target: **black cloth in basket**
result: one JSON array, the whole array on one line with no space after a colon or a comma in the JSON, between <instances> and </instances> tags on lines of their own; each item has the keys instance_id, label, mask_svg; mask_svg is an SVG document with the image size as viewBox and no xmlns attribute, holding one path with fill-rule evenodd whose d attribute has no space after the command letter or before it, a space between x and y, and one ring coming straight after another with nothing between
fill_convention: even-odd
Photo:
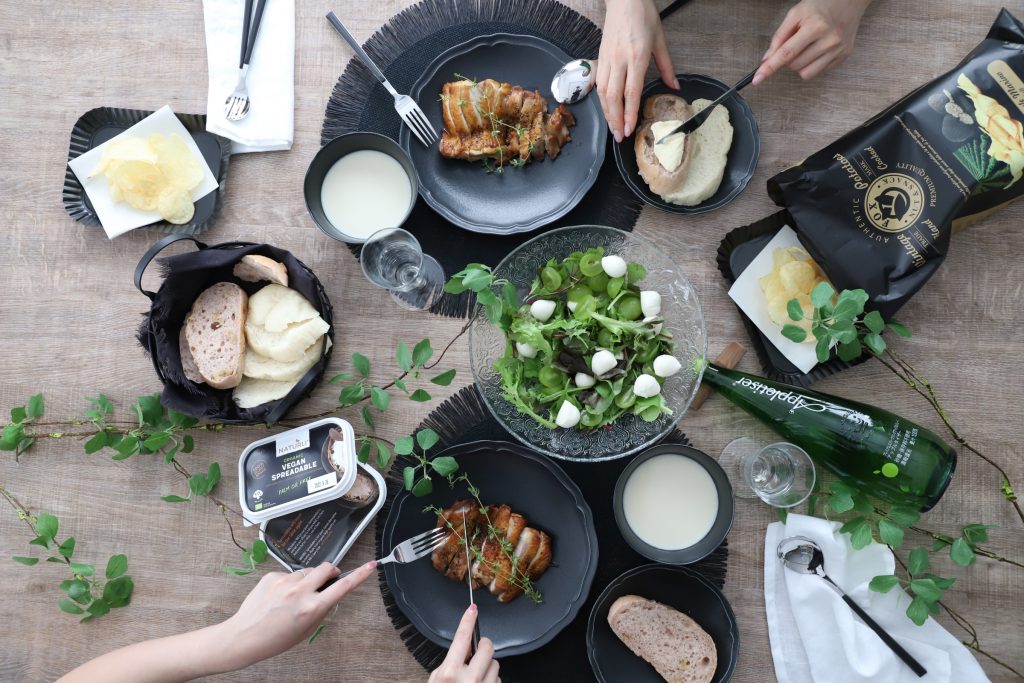
<instances>
[{"instance_id":1,"label":"black cloth in basket","mask_svg":"<svg viewBox=\"0 0 1024 683\"><path fill-rule=\"evenodd\" d=\"M549 643L527 654L502 658L500 676L505 683L573 682L577 683L595 680L587 657L586 626L594 602L607 585L624 571L651 562L630 548L618 530L612 506L614 488L620 474L630 462L631 457L596 463L558 461L558 465L576 482L591 508L599 545L598 567L589 596L576 618ZM513 440L490 414L475 386L467 386L436 408L417 429L432 428L441 438L431 452L438 453L453 445L481 440ZM447 652L420 634L396 605L385 578L383 568L378 568L380 588L389 617L409 651L424 668L431 671L440 664ZM388 487L387 500L379 515L375 535L376 557L382 557L392 549L382 547L383 520L387 518L396 495L403 489L402 473L404 466L416 464L410 456L397 456L386 477ZM721 587L725 584L729 549L726 541L707 557L689 567ZM660 443L690 444L685 435L676 429Z\"/></svg>"},{"instance_id":2,"label":"black cloth in basket","mask_svg":"<svg viewBox=\"0 0 1024 683\"><path fill-rule=\"evenodd\" d=\"M232 274L233 266L246 254L259 254L283 263L287 268L290 288L297 290L309 301L331 327L327 334L333 345L334 333L332 306L324 288L313 272L289 252L270 245L245 242L229 242L216 245L207 245L188 235L170 235L155 243L140 260L134 275L135 286L153 302L139 329L137 339L149 354L157 374L165 386L160 399L165 407L197 418L226 423L275 423L316 387L325 372L332 349L326 347L320 360L307 372L284 398L250 409L239 408L232 399L232 390L215 388L187 380L182 369L178 334L193 303L200 293L217 282L234 282L251 295L267 284L241 281ZM149 264L164 248L181 239L189 239L195 243L199 250L161 259L160 264L164 280L156 293L142 289L142 275Z\"/></svg>"}]
</instances>

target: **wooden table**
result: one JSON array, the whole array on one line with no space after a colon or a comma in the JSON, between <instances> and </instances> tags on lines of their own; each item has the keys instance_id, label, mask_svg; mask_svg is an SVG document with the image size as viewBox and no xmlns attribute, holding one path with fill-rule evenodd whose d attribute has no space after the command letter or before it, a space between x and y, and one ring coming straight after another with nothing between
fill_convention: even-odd
<instances>
[{"instance_id":1,"label":"wooden table","mask_svg":"<svg viewBox=\"0 0 1024 683\"><path fill-rule=\"evenodd\" d=\"M105 105L202 113L206 96L202 3L86 0L72 3L0 3L0 150L0 280L3 284L0 324L0 408L21 405L32 393L45 392L48 416L81 416L86 398L103 391L123 413L138 396L161 388L133 334L149 302L132 288L131 273L140 255L160 235L143 229L109 242L100 231L74 224L63 211L60 195L70 127L85 110ZM0 504L0 573L6 596L0 604L0 681L50 681L82 661L129 642L201 627L229 616L256 580L227 576L220 568L241 562L220 513L208 500L170 506L158 496L186 490L181 476L154 457L112 462L106 454L84 455L79 442L41 442L17 463L3 453L0 483L31 509L59 515L62 535L74 535L81 560L103 562L113 552L127 552L136 587L132 604L85 626L57 609L65 569L47 563L27 568L3 558L30 553L28 530L9 507ZM858 50L841 68L810 84L788 73L744 94L759 118L763 144L760 166L748 190L732 205L714 214L684 219L645 208L636 229L678 259L702 296L712 353L745 333L713 258L725 231L774 211L764 191L766 178L822 146L911 89L955 64L983 37L1002 3L992 0L902 3L890 0L870 8L858 35ZM1008 469L1019 492L1023 488L1024 380L1018 361L1023 350L1024 204L1017 204L958 235L945 266L900 315L916 334L899 348L936 385L955 422L971 440ZM325 102L351 53L322 17L331 4L301 2L297 9L295 146L289 152L234 156L221 217L205 237L214 242L238 239L266 241L293 251L324 280L340 320L332 372L349 370L351 351L366 353L383 379L397 341L415 342L428 333L438 349L459 330L462 321L403 311L365 281L349 252L317 231L304 208L300 179L317 148ZM423 680L425 676L391 628L374 581L350 596L320 641L218 680L363 681ZM756 63L789 4L778 0L697 2L666 21L668 41L678 69L711 73L731 83ZM760 503L740 499L731 538L727 593L741 621L742 648L736 682L774 680L762 596L763 531L776 513ZM939 565L959 578L949 594L950 603L976 626L984 649L1024 671L1024 593L1021 569L985 560L966 571ZM947 532L966 522L998 523L989 546L1020 562L1023 525L1000 495L998 476L975 456L964 454L949 492L927 519L927 526ZM820 389L884 406L943 434L939 420L927 404L873 361L820 384ZM682 427L698 447L713 455L737 436L764 434L753 420L714 396L701 411L684 416ZM261 427L200 435L186 465L197 471L216 459L226 473L218 491L227 500L235 499L234 461L244 444L266 434ZM460 371L455 383L426 405L396 400L380 429L389 439L406 433L431 409L470 379L464 338L445 361ZM332 7L361 41L409 2L336 0ZM371 559L372 534L365 534L342 566ZM305 407L327 409L337 399L333 387L324 384ZM568 2L599 23L604 9L599 0ZM983 656L980 662L996 682L1016 679ZM583 680L587 673L555 672L565 680ZM965 635L944 615L939 619L959 637ZM751 352L740 368L758 370Z\"/></svg>"}]
</instances>

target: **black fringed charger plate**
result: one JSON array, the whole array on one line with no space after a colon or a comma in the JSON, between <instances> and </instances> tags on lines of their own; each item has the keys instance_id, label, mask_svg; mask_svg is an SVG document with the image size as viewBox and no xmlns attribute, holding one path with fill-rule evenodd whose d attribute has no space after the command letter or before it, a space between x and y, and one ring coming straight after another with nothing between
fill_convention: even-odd
<instances>
[{"instance_id":1,"label":"black fringed charger plate","mask_svg":"<svg viewBox=\"0 0 1024 683\"><path fill-rule=\"evenodd\" d=\"M611 582L596 600L588 621L587 639L588 655L596 678L602 683L616 683L622 681L633 683L660 683L664 680L649 663L634 654L612 631L607 619L610 606L617 599L625 595L638 595L672 607L687 615L709 634L715 643L717 652L717 667L711 683L724 683L731 679L739 655L739 630L732 608L720 590L710 581L697 572L687 567L650 564L629 570Z\"/></svg>"},{"instance_id":2,"label":"black fringed charger plate","mask_svg":"<svg viewBox=\"0 0 1024 683\"><path fill-rule=\"evenodd\" d=\"M786 211L780 211L756 222L730 231L721 241L717 254L717 264L721 273L731 285L750 264L784 225L794 225ZM740 309L740 314L765 375L770 379L806 387L819 380L866 361L870 357L866 354L850 362L839 359L833 349L828 362L816 364L808 373L803 373L795 366L768 340L745 314Z\"/></svg>"},{"instance_id":3,"label":"black fringed charger plate","mask_svg":"<svg viewBox=\"0 0 1024 683\"><path fill-rule=\"evenodd\" d=\"M481 635L492 640L498 657L530 652L550 641L574 619L587 598L597 566L598 547L592 514L578 486L555 463L515 443L480 441L456 445L438 454L456 456L461 470L480 491L485 504L506 504L525 517L529 525L546 532L552 537L553 555L552 565L535 583L544 600L538 605L525 595L503 605L484 588L475 590ZM443 648L449 648L455 629L469 602L467 584L446 578L434 569L428 557L411 564L384 564L384 573L397 606L422 635ZM453 501L470 496L464 482L451 488L437 476L432 494L418 498L403 490L392 504L380 541L386 550L434 525L436 517L423 511L425 506L448 507Z\"/></svg>"},{"instance_id":4,"label":"black fringed charger plate","mask_svg":"<svg viewBox=\"0 0 1024 683\"><path fill-rule=\"evenodd\" d=\"M441 157L437 145L426 147L412 137L408 127L402 126L399 143L412 158L418 174L420 194L431 207L451 223L475 232L503 235L532 231L554 221L575 207L595 182L603 161L608 134L606 125L597 97L591 97L569 108L578 123L571 130L572 140L564 146L557 159L530 163L522 167L505 166L503 173L488 173L481 164ZM549 92L551 78L571 57L547 40L529 35L495 34L476 37L441 54L425 70L423 75L412 87L410 95L422 108L434 131L444 128L439 97L444 83L459 79L456 74L479 80L490 78L540 92L554 105Z\"/></svg>"},{"instance_id":5,"label":"black fringed charger plate","mask_svg":"<svg viewBox=\"0 0 1024 683\"><path fill-rule=\"evenodd\" d=\"M723 178L716 193L702 203L692 206L684 206L671 203L651 191L639 174L634 145L635 134L613 145L614 158L624 181L638 197L648 204L665 211L680 214L698 214L718 209L735 199L745 188L755 172L760 152L759 130L753 113L746 101L737 93L724 101L720 106L726 107L733 130L733 137ZM728 90L729 86L719 80L698 74L677 74L681 89L674 91L658 79L647 83L642 93L641 102L654 95L669 94L681 96L689 102L699 99L714 100Z\"/></svg>"},{"instance_id":6,"label":"black fringed charger plate","mask_svg":"<svg viewBox=\"0 0 1024 683\"><path fill-rule=\"evenodd\" d=\"M142 227L169 233L195 235L204 231L218 212L222 202L231 151L231 142L225 138L206 131L206 115L174 114L192 136L219 185L217 189L195 202L195 214L187 224L172 224L162 220ZM71 134L68 156L69 162L93 148L108 141L153 113L149 111L107 107L89 110L76 121ZM63 203L69 215L76 221L89 226L101 226L100 221L81 183L69 165L66 170L63 192Z\"/></svg>"}]
</instances>

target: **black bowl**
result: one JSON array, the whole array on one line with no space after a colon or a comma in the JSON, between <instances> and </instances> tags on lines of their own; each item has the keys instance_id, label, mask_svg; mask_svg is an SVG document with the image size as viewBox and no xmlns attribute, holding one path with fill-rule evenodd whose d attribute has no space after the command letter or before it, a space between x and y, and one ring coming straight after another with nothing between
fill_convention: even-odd
<instances>
[{"instance_id":1,"label":"black bowl","mask_svg":"<svg viewBox=\"0 0 1024 683\"><path fill-rule=\"evenodd\" d=\"M753 113L744 99L737 92L721 104L727 108L734 133L722 182L714 195L698 205L685 206L669 203L651 191L639 173L634 146L635 134L613 145L614 158L623 180L638 197L648 204L668 212L680 214L699 214L717 209L730 202L743 191L754 174L760 154L759 130ZM660 94L670 94L682 96L688 101L699 99L715 100L731 87L716 79L696 74L677 74L681 89L674 91L659 80L653 80L646 84L641 96L641 103L650 96Z\"/></svg>"},{"instance_id":2,"label":"black bowl","mask_svg":"<svg viewBox=\"0 0 1024 683\"><path fill-rule=\"evenodd\" d=\"M720 545L730 531L734 517L734 499L731 485L725 472L716 461L704 453L691 447L671 444L663 444L649 449L640 454L628 465L619 477L614 491L613 508L619 530L630 547L643 556L661 563L677 565L691 564L704 558ZM718 510L714 524L707 534L695 544L679 550L666 550L655 547L645 542L636 535L627 523L623 509L623 493L626 482L637 467L648 459L662 454L670 454L688 457L702 466L712 478L718 493Z\"/></svg>"},{"instance_id":3,"label":"black bowl","mask_svg":"<svg viewBox=\"0 0 1024 683\"><path fill-rule=\"evenodd\" d=\"M307 208L316 225L327 235L340 241L356 244L364 243L367 238L357 238L346 235L329 221L324 212L321 201L321 189L325 176L334 163L349 153L361 150L374 150L388 154L401 164L408 177L412 187L410 202L401 222L394 227L399 227L407 219L415 204L418 194L417 174L410 158L397 143L387 136L370 132L353 132L336 137L323 146L314 157L306 173L304 183L304 195Z\"/></svg>"},{"instance_id":4,"label":"black bowl","mask_svg":"<svg viewBox=\"0 0 1024 683\"><path fill-rule=\"evenodd\" d=\"M692 568L651 564L631 569L613 580L596 600L589 617L587 629L588 657L595 676L600 683L663 683L663 679L650 664L636 655L615 635L607 621L608 609L616 599L625 595L638 595L665 604L686 614L710 635L716 646L718 664L711 683L725 683L731 679L739 654L739 630L734 613L721 591L709 580Z\"/></svg>"}]
</instances>

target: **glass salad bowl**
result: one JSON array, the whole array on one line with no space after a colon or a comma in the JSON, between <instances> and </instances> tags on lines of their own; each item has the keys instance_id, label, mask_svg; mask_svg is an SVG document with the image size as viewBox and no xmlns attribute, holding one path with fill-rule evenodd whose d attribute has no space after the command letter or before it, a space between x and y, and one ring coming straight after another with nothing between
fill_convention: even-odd
<instances>
[{"instance_id":1,"label":"glass salad bowl","mask_svg":"<svg viewBox=\"0 0 1024 683\"><path fill-rule=\"evenodd\" d=\"M494 270L495 280L508 280L516 289L519 301L523 301L542 267L552 258L561 260L573 252L603 246L605 255L618 255L628 263L637 262L646 268L646 277L639 283L642 290L656 290L661 296L661 312L664 322L662 333L671 334L674 347L671 352L683 366L677 373L665 379L661 392L670 414L662 414L651 423L629 412L623 414L612 424L592 430L577 427L550 429L520 411L503 396L501 378L494 363L503 357L508 343L504 331L479 311L469 328L470 363L476 385L490 413L518 441L551 457L572 461L593 462L625 457L639 452L665 436L685 413L700 385L701 373L693 361L706 355L706 327L697 293L680 268L660 247L635 234L608 227L590 225L560 228L540 235L523 244L501 261Z\"/></svg>"}]
</instances>

